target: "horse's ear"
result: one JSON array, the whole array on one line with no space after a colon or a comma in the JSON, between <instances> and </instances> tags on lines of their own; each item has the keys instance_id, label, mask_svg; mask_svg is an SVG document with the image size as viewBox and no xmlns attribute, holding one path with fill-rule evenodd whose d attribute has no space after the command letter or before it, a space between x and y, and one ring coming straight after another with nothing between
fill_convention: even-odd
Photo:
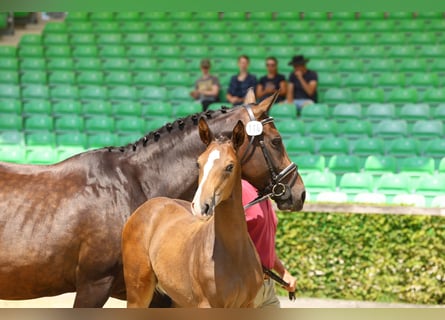
<instances>
[{"instance_id":1,"label":"horse's ear","mask_svg":"<svg viewBox=\"0 0 445 320\"><path fill-rule=\"evenodd\" d=\"M264 114L268 114L272 106L275 102L279 95L279 91L276 91L274 94L260 102L258 105L252 107L252 109L256 118L258 119Z\"/></svg>"},{"instance_id":2,"label":"horse's ear","mask_svg":"<svg viewBox=\"0 0 445 320\"><path fill-rule=\"evenodd\" d=\"M232 143L235 149L238 150L241 145L243 144L245 137L245 127L242 121L240 120L238 120L238 121L234 128L232 132L232 138L231 136Z\"/></svg>"},{"instance_id":3,"label":"horse's ear","mask_svg":"<svg viewBox=\"0 0 445 320\"><path fill-rule=\"evenodd\" d=\"M250 87L247 92L245 98L245 104L254 104L256 103L256 99L253 87Z\"/></svg>"},{"instance_id":4,"label":"horse's ear","mask_svg":"<svg viewBox=\"0 0 445 320\"><path fill-rule=\"evenodd\" d=\"M208 125L206 120L202 117L199 120L198 126L199 130L199 135L201 139L201 140L205 145L209 145L213 140L213 134L210 129Z\"/></svg>"}]
</instances>

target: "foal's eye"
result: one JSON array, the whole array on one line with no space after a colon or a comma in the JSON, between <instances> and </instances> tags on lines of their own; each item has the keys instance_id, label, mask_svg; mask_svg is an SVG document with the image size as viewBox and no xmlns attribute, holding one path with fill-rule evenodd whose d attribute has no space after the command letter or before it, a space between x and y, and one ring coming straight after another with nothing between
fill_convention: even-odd
<instances>
[{"instance_id":1,"label":"foal's eye","mask_svg":"<svg viewBox=\"0 0 445 320\"><path fill-rule=\"evenodd\" d=\"M228 172L232 172L233 168L233 164L231 164L227 166L225 170Z\"/></svg>"}]
</instances>

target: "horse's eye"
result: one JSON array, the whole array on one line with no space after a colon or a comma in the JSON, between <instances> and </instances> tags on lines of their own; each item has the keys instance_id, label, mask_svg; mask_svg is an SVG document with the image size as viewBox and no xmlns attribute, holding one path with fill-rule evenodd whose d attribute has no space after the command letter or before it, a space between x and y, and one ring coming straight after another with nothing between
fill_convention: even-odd
<instances>
[{"instance_id":1,"label":"horse's eye","mask_svg":"<svg viewBox=\"0 0 445 320\"><path fill-rule=\"evenodd\" d=\"M198 162L197 163L196 161L196 166L199 170L200 166Z\"/></svg>"},{"instance_id":2,"label":"horse's eye","mask_svg":"<svg viewBox=\"0 0 445 320\"><path fill-rule=\"evenodd\" d=\"M234 164L231 164L227 166L225 170L228 172L232 172L234 166L232 165Z\"/></svg>"},{"instance_id":3,"label":"horse's eye","mask_svg":"<svg viewBox=\"0 0 445 320\"><path fill-rule=\"evenodd\" d=\"M277 147L281 145L282 141L282 139L280 138L276 138L272 140L272 144Z\"/></svg>"}]
</instances>

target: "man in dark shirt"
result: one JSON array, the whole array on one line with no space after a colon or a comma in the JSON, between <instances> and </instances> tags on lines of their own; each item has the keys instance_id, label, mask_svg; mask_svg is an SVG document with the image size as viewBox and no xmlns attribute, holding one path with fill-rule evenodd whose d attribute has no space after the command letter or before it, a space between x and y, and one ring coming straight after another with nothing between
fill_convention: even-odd
<instances>
[{"instance_id":1,"label":"man in dark shirt","mask_svg":"<svg viewBox=\"0 0 445 320\"><path fill-rule=\"evenodd\" d=\"M284 100L286 96L286 81L284 75L278 73L278 60L274 57L267 57L266 62L267 74L260 78L259 82L256 88L256 97L261 101L270 96L276 91L279 90L279 95L276 102L280 102Z\"/></svg>"},{"instance_id":2,"label":"man in dark shirt","mask_svg":"<svg viewBox=\"0 0 445 320\"><path fill-rule=\"evenodd\" d=\"M249 62L249 57L245 55L241 55L238 59L239 73L231 77L227 95L227 100L233 105L239 105L243 103L247 92L250 87L255 88L257 83L256 77L248 72Z\"/></svg>"},{"instance_id":3,"label":"man in dark shirt","mask_svg":"<svg viewBox=\"0 0 445 320\"><path fill-rule=\"evenodd\" d=\"M293 66L294 70L289 76L289 80L287 96L287 102L296 104L297 110L297 116L301 116L301 109L305 106L309 104L316 103L318 100L317 88L318 80L318 76L316 72L311 70L307 69L306 65L309 60L302 55L298 55L293 57L289 64Z\"/></svg>"}]
</instances>

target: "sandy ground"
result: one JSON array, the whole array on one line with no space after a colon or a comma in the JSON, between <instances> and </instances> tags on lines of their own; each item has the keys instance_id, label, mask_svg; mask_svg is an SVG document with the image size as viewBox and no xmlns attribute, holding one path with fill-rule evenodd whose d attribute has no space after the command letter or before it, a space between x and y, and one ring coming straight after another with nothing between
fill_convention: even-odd
<instances>
[{"instance_id":1,"label":"sandy ground","mask_svg":"<svg viewBox=\"0 0 445 320\"><path fill-rule=\"evenodd\" d=\"M437 306L414 305L410 304L382 303L354 301L327 299L299 298L293 302L284 297L280 298L282 307L285 308L410 308L433 307L445 308L445 305ZM0 308L71 308L74 300L74 293L68 293L55 297L34 299L30 300L12 301L0 300ZM104 307L111 308L125 308L125 301L110 298Z\"/></svg>"}]
</instances>

